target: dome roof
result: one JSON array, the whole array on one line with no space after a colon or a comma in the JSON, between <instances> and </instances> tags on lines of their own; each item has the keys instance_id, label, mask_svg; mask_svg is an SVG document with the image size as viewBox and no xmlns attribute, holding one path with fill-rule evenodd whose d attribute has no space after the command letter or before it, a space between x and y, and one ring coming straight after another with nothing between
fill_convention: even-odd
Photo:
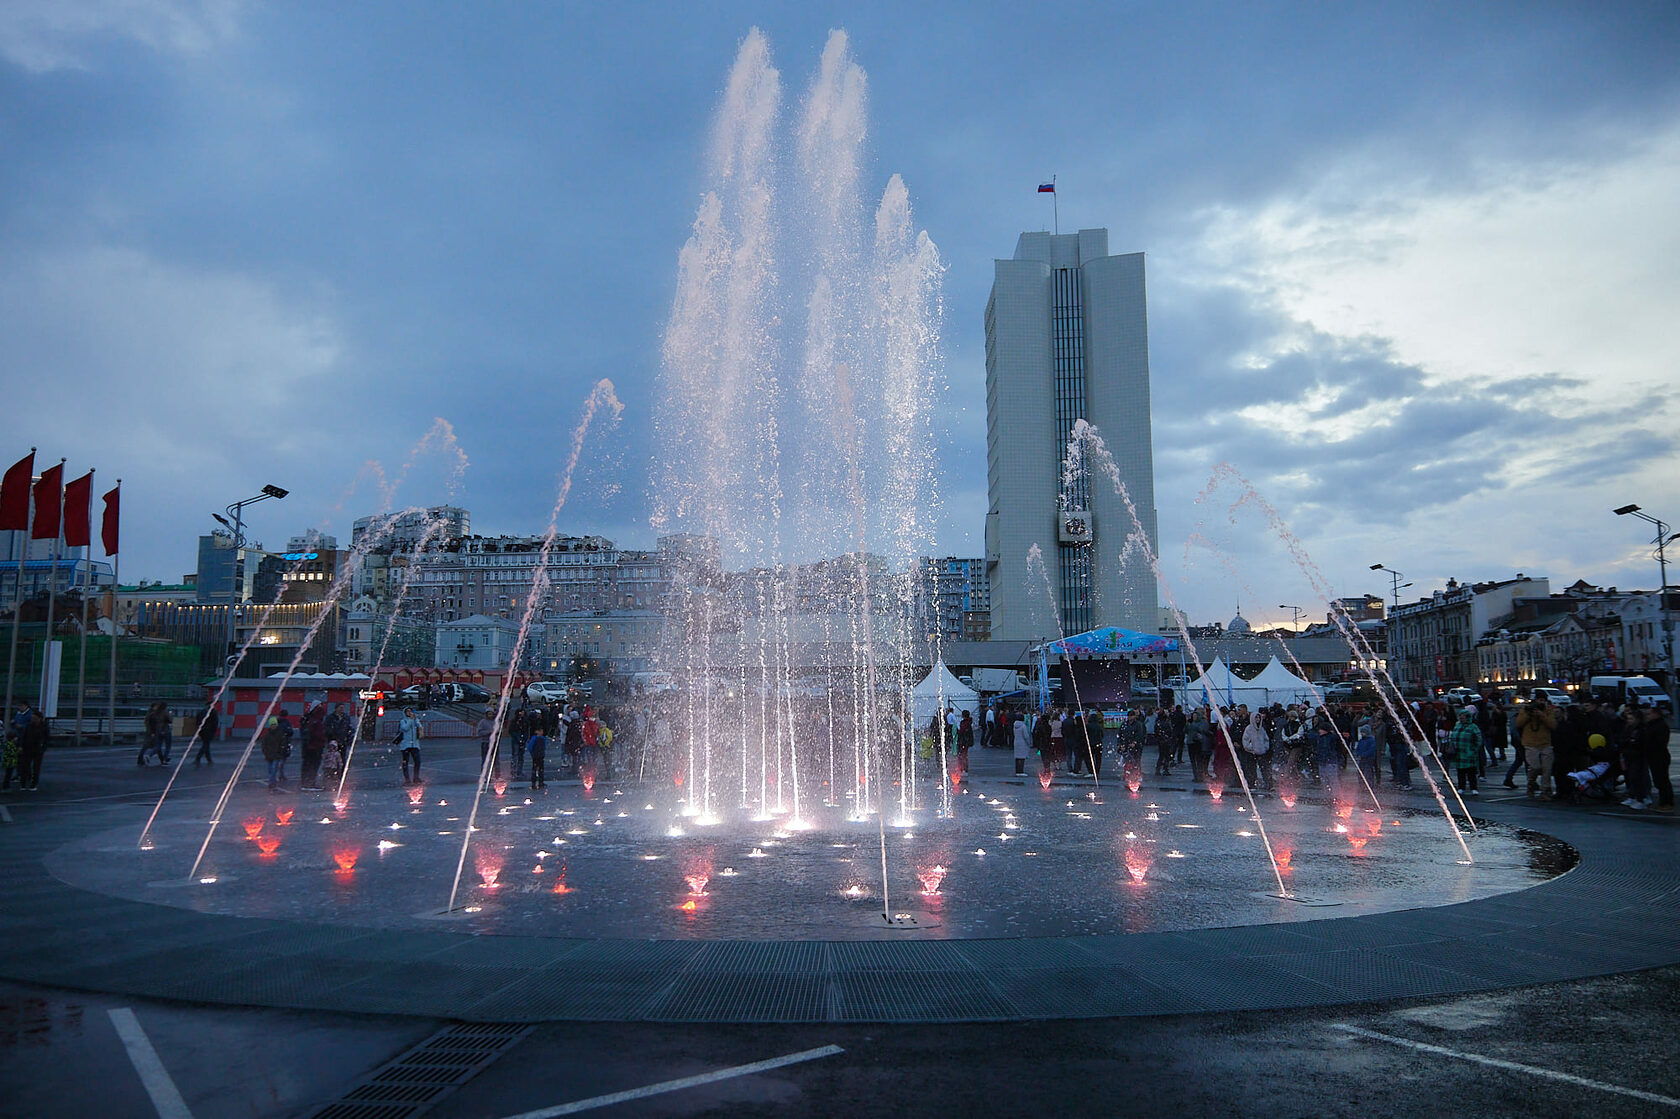
<instances>
[{"instance_id":1,"label":"dome roof","mask_svg":"<svg viewBox=\"0 0 1680 1119\"><path fill-rule=\"evenodd\" d=\"M1234 634L1247 634L1252 632L1252 626L1239 612L1227 626L1227 632Z\"/></svg>"}]
</instances>

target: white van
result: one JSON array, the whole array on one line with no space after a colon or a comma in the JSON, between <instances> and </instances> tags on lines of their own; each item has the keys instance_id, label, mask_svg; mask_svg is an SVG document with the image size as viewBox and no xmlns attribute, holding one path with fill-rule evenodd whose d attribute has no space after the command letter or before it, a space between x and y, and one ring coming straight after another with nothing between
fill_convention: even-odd
<instances>
[{"instance_id":1,"label":"white van","mask_svg":"<svg viewBox=\"0 0 1680 1119\"><path fill-rule=\"evenodd\" d=\"M1635 702L1643 706L1656 706L1667 712L1672 712L1672 700L1653 679L1645 676L1594 676L1589 681L1590 692L1596 701L1618 705Z\"/></svg>"}]
</instances>

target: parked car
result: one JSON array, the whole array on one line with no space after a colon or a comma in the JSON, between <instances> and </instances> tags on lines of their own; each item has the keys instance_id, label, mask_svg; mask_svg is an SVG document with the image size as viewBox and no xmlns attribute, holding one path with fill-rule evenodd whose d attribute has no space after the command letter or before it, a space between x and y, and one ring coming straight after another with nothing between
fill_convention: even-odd
<instances>
[{"instance_id":1,"label":"parked car","mask_svg":"<svg viewBox=\"0 0 1680 1119\"><path fill-rule=\"evenodd\" d=\"M557 702L563 702L569 697L565 685L550 681L536 681L527 685L525 689L526 698L534 701L546 703Z\"/></svg>"},{"instance_id":2,"label":"parked car","mask_svg":"<svg viewBox=\"0 0 1680 1119\"><path fill-rule=\"evenodd\" d=\"M1618 706L1628 703L1637 703L1643 706L1656 706L1672 714L1672 700L1653 679L1642 675L1626 676L1593 676L1589 682L1592 698L1600 702L1613 704Z\"/></svg>"},{"instance_id":3,"label":"parked car","mask_svg":"<svg viewBox=\"0 0 1680 1119\"><path fill-rule=\"evenodd\" d=\"M467 681L450 685L454 693L454 703L480 704L492 702L498 698L497 694L479 685Z\"/></svg>"},{"instance_id":4,"label":"parked car","mask_svg":"<svg viewBox=\"0 0 1680 1119\"><path fill-rule=\"evenodd\" d=\"M1543 686L1530 689L1530 699L1535 694L1543 694L1552 705L1562 707L1573 705L1573 700L1569 693L1561 689Z\"/></svg>"},{"instance_id":5,"label":"parked car","mask_svg":"<svg viewBox=\"0 0 1680 1119\"><path fill-rule=\"evenodd\" d=\"M1454 706L1463 706L1467 704L1480 704L1484 702L1483 697L1473 689L1466 687L1459 687L1448 690L1445 697L1448 703Z\"/></svg>"},{"instance_id":6,"label":"parked car","mask_svg":"<svg viewBox=\"0 0 1680 1119\"><path fill-rule=\"evenodd\" d=\"M1379 699L1376 688L1367 681L1344 681L1328 685L1322 689L1324 702L1347 703L1377 703Z\"/></svg>"}]
</instances>

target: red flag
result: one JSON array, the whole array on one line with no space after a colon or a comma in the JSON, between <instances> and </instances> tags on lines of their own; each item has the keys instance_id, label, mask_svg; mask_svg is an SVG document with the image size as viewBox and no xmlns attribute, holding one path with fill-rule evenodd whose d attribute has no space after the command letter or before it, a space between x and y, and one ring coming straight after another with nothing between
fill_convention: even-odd
<instances>
[{"instance_id":1,"label":"red flag","mask_svg":"<svg viewBox=\"0 0 1680 1119\"><path fill-rule=\"evenodd\" d=\"M33 466L34 450L5 472L3 483L0 487L0 530L26 530L29 526L29 499L30 487L33 480Z\"/></svg>"},{"instance_id":2,"label":"red flag","mask_svg":"<svg viewBox=\"0 0 1680 1119\"><path fill-rule=\"evenodd\" d=\"M35 514L31 535L33 539L54 539L59 535L63 494L63 462L43 472L34 487Z\"/></svg>"},{"instance_id":3,"label":"red flag","mask_svg":"<svg viewBox=\"0 0 1680 1119\"><path fill-rule=\"evenodd\" d=\"M104 509L102 523L102 543L107 556L116 555L118 551L118 537L120 494L120 483L104 496Z\"/></svg>"},{"instance_id":4,"label":"red flag","mask_svg":"<svg viewBox=\"0 0 1680 1119\"><path fill-rule=\"evenodd\" d=\"M93 470L64 486L63 510L64 528L64 542L67 547L85 547L90 545L90 522L91 488L93 480Z\"/></svg>"}]
</instances>

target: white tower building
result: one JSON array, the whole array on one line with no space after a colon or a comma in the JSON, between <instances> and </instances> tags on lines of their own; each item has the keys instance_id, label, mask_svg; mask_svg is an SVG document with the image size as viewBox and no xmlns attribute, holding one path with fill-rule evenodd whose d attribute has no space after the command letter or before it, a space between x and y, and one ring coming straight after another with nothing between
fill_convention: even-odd
<instances>
[{"instance_id":1,"label":"white tower building","mask_svg":"<svg viewBox=\"0 0 1680 1119\"><path fill-rule=\"evenodd\" d=\"M1108 624L1153 633L1159 621L1154 575L1139 550L1125 550L1134 525L1105 474L1093 469L1065 485L1061 469L1073 423L1082 417L1096 428L1116 462L1153 551L1156 543L1144 257L1142 253L1109 256L1107 229L1089 229L1074 234L1022 233L1012 259L995 261L994 283L986 312L989 507L984 538L991 591L991 638L998 641L1054 635L1043 579L1027 569L1029 547L1040 546L1064 630L1069 634Z\"/></svg>"}]
</instances>

